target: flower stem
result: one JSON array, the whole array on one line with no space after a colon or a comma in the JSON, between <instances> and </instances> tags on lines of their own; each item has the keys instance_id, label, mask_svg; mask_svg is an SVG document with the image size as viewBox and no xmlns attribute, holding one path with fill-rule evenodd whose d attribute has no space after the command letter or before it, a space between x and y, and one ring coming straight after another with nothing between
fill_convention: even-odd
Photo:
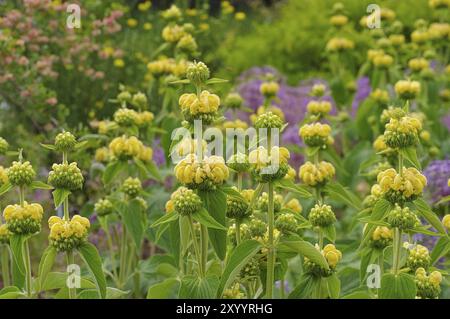
<instances>
[{"instance_id":1,"label":"flower stem","mask_svg":"<svg viewBox=\"0 0 450 319\"><path fill-rule=\"evenodd\" d=\"M25 278L25 284L27 296L30 298L32 297L32 282L31 265L30 252L29 248L28 239L27 238L24 242L24 261L26 277Z\"/></svg>"},{"instance_id":2,"label":"flower stem","mask_svg":"<svg viewBox=\"0 0 450 319\"><path fill-rule=\"evenodd\" d=\"M21 206L24 207L25 197L24 191L24 187L22 186L20 186L19 189L19 201Z\"/></svg>"},{"instance_id":3,"label":"flower stem","mask_svg":"<svg viewBox=\"0 0 450 319\"><path fill-rule=\"evenodd\" d=\"M74 255L72 251L68 251L66 256L67 261L67 265L69 266L73 264L74 264ZM69 291L69 299L76 299L76 288L71 286L68 287Z\"/></svg>"},{"instance_id":4,"label":"flower stem","mask_svg":"<svg viewBox=\"0 0 450 319\"><path fill-rule=\"evenodd\" d=\"M237 175L237 187L239 191L242 189L242 185L243 175L240 171Z\"/></svg>"},{"instance_id":5,"label":"flower stem","mask_svg":"<svg viewBox=\"0 0 450 319\"><path fill-rule=\"evenodd\" d=\"M208 239L209 241L208 234L207 226L201 225L201 231L200 235L201 245L201 256L202 268L205 275L206 273L206 268L208 257Z\"/></svg>"},{"instance_id":6,"label":"flower stem","mask_svg":"<svg viewBox=\"0 0 450 319\"><path fill-rule=\"evenodd\" d=\"M10 273L9 266L10 268L9 261L9 249L7 245L3 245L1 253L1 258L2 274L3 286L5 287L10 286Z\"/></svg>"},{"instance_id":7,"label":"flower stem","mask_svg":"<svg viewBox=\"0 0 450 319\"><path fill-rule=\"evenodd\" d=\"M240 224L241 224L239 219L236 219L236 224L235 222L236 228L236 244L239 245L240 243L241 236L240 229Z\"/></svg>"},{"instance_id":8,"label":"flower stem","mask_svg":"<svg viewBox=\"0 0 450 319\"><path fill-rule=\"evenodd\" d=\"M394 230L393 255L393 273L397 276L400 266L401 244L402 238L402 234L400 229L396 227Z\"/></svg>"},{"instance_id":9,"label":"flower stem","mask_svg":"<svg viewBox=\"0 0 450 319\"><path fill-rule=\"evenodd\" d=\"M269 197L268 208L268 246L267 269L266 294L266 298L269 299L273 298L273 288L274 276L275 258L274 235L274 192L273 183L269 181L269 189L268 193Z\"/></svg>"},{"instance_id":10,"label":"flower stem","mask_svg":"<svg viewBox=\"0 0 450 319\"><path fill-rule=\"evenodd\" d=\"M101 226L105 232L107 240L108 247L110 255L111 262L112 268L113 279L117 284L117 274L115 257L112 237L109 229L108 224L107 216L103 217L100 217L99 220Z\"/></svg>"},{"instance_id":11,"label":"flower stem","mask_svg":"<svg viewBox=\"0 0 450 319\"><path fill-rule=\"evenodd\" d=\"M120 245L120 250L119 279L119 283L120 283L119 287L122 288L125 286L126 274L125 275L126 261L126 256L127 236L127 232L125 226L126 225L122 225L122 233Z\"/></svg>"},{"instance_id":12,"label":"flower stem","mask_svg":"<svg viewBox=\"0 0 450 319\"><path fill-rule=\"evenodd\" d=\"M199 274L202 278L203 276L202 261L201 261L199 245L197 241L197 238L195 232L193 220L191 216L189 216L189 224L190 230L192 237L193 244L196 257L198 264L198 268Z\"/></svg>"},{"instance_id":13,"label":"flower stem","mask_svg":"<svg viewBox=\"0 0 450 319\"><path fill-rule=\"evenodd\" d=\"M64 200L63 206L64 216L64 220L68 221L70 220L69 207L69 203L68 198L67 196Z\"/></svg>"}]
</instances>

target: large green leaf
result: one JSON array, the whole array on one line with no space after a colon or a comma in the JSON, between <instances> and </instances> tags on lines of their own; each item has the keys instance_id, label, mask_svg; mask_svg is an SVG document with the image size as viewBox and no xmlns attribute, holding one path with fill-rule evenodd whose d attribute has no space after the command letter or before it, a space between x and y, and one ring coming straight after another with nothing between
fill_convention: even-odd
<instances>
[{"instance_id":1,"label":"large green leaf","mask_svg":"<svg viewBox=\"0 0 450 319\"><path fill-rule=\"evenodd\" d=\"M113 161L115 162L110 162L107 166L103 174L102 180L105 185L109 184L122 170L126 169L128 164L126 162L122 161Z\"/></svg>"},{"instance_id":2,"label":"large green leaf","mask_svg":"<svg viewBox=\"0 0 450 319\"><path fill-rule=\"evenodd\" d=\"M179 214L176 212L171 212L165 214L157 220L151 225L152 228L157 227L157 226L172 222L173 221L178 219L179 218Z\"/></svg>"},{"instance_id":3,"label":"large green leaf","mask_svg":"<svg viewBox=\"0 0 450 319\"><path fill-rule=\"evenodd\" d=\"M391 273L387 273L382 276L381 280L380 299L414 299L417 293L414 277L410 275L405 273L401 273L397 275Z\"/></svg>"},{"instance_id":4,"label":"large green leaf","mask_svg":"<svg viewBox=\"0 0 450 319\"><path fill-rule=\"evenodd\" d=\"M361 202L357 196L352 193L347 189L337 182L331 182L333 183L329 183L325 186L325 190L330 197L335 200L343 202L348 205L358 210L361 210Z\"/></svg>"},{"instance_id":5,"label":"large green leaf","mask_svg":"<svg viewBox=\"0 0 450 319\"><path fill-rule=\"evenodd\" d=\"M340 281L336 273L333 273L332 275L326 278L325 278L327 285L329 297L332 299L338 299L340 295L340 285L341 287Z\"/></svg>"},{"instance_id":6,"label":"large green leaf","mask_svg":"<svg viewBox=\"0 0 450 319\"><path fill-rule=\"evenodd\" d=\"M248 240L241 243L233 249L228 259L220 281L219 287L217 291L216 297L221 298L224 290L232 283L241 270L249 261L260 249L261 245L258 241L254 240Z\"/></svg>"},{"instance_id":7,"label":"large green leaf","mask_svg":"<svg viewBox=\"0 0 450 319\"><path fill-rule=\"evenodd\" d=\"M392 208L392 204L388 201L384 199L379 199L375 204L373 208L372 213L370 217L370 220L375 221L379 221L384 219L384 218L389 212Z\"/></svg>"},{"instance_id":8,"label":"large green leaf","mask_svg":"<svg viewBox=\"0 0 450 319\"><path fill-rule=\"evenodd\" d=\"M106 292L106 299L120 299L128 295L129 291L123 291L119 289L110 287L107 287ZM78 298L81 299L98 299L98 291L95 289L84 289L78 294Z\"/></svg>"},{"instance_id":9,"label":"large green leaf","mask_svg":"<svg viewBox=\"0 0 450 319\"><path fill-rule=\"evenodd\" d=\"M450 241L449 237L445 236L440 238L439 239L436 243L431 253L431 263L433 264L437 262L440 258L444 256L449 252L450 252Z\"/></svg>"},{"instance_id":10,"label":"large green leaf","mask_svg":"<svg viewBox=\"0 0 450 319\"><path fill-rule=\"evenodd\" d=\"M167 299L176 297L178 291L180 286L180 282L178 279L172 278L168 278L161 282L153 285L149 287L147 294L147 299Z\"/></svg>"},{"instance_id":11,"label":"large green leaf","mask_svg":"<svg viewBox=\"0 0 450 319\"><path fill-rule=\"evenodd\" d=\"M421 170L421 166L419 161L417 157L416 148L414 147L410 147L406 148L400 148L399 151L403 156L406 160L408 162L416 168L416 169Z\"/></svg>"},{"instance_id":12,"label":"large green leaf","mask_svg":"<svg viewBox=\"0 0 450 319\"><path fill-rule=\"evenodd\" d=\"M226 194L218 189L214 191L200 192L199 194L201 197L209 214L220 224L226 228ZM218 229L210 228L208 231L210 241L217 255L221 260L225 259L226 254L227 242L227 231L222 229Z\"/></svg>"},{"instance_id":13,"label":"large green leaf","mask_svg":"<svg viewBox=\"0 0 450 319\"><path fill-rule=\"evenodd\" d=\"M23 247L24 249L24 244L26 240L26 236L20 235L15 234L10 237L10 247L12 254L13 258L13 262L16 266L19 272L23 275L25 274L24 252Z\"/></svg>"},{"instance_id":14,"label":"large green leaf","mask_svg":"<svg viewBox=\"0 0 450 319\"><path fill-rule=\"evenodd\" d=\"M427 203L421 198L419 198L414 201L414 203L420 215L432 225L438 232L442 234L446 234L446 231L441 221L437 216L431 209Z\"/></svg>"},{"instance_id":15,"label":"large green leaf","mask_svg":"<svg viewBox=\"0 0 450 319\"><path fill-rule=\"evenodd\" d=\"M94 277L99 294L102 298L106 298L106 279L102 267L102 261L98 252L95 246L90 243L86 242L79 247L78 250L81 256L87 265L90 271Z\"/></svg>"},{"instance_id":16,"label":"large green leaf","mask_svg":"<svg viewBox=\"0 0 450 319\"><path fill-rule=\"evenodd\" d=\"M326 269L330 269L329 268L328 264L324 257L315 246L313 246L310 242L297 240L295 241L285 241L280 243L278 249L283 252L295 252L300 254L306 257L316 264Z\"/></svg>"},{"instance_id":17,"label":"large green leaf","mask_svg":"<svg viewBox=\"0 0 450 319\"><path fill-rule=\"evenodd\" d=\"M54 201L55 208L58 208L71 193L71 191L70 190L62 189L55 189L52 193Z\"/></svg>"},{"instance_id":18,"label":"large green leaf","mask_svg":"<svg viewBox=\"0 0 450 319\"><path fill-rule=\"evenodd\" d=\"M144 232L144 225L141 205L137 199L133 199L122 209L120 213L123 221L127 230L130 234L133 239L138 250L140 248Z\"/></svg>"},{"instance_id":19,"label":"large green leaf","mask_svg":"<svg viewBox=\"0 0 450 319\"><path fill-rule=\"evenodd\" d=\"M67 280L69 273L65 272L48 272L46 279L42 286L40 287L40 291L47 291L67 288ZM96 284L86 278L82 277L80 281L80 289L96 289Z\"/></svg>"},{"instance_id":20,"label":"large green leaf","mask_svg":"<svg viewBox=\"0 0 450 319\"><path fill-rule=\"evenodd\" d=\"M204 207L197 212L193 214L192 215L193 218L201 224L209 228L223 230L227 230L224 226L217 222L214 218L209 215L209 214Z\"/></svg>"},{"instance_id":21,"label":"large green leaf","mask_svg":"<svg viewBox=\"0 0 450 319\"><path fill-rule=\"evenodd\" d=\"M13 187L11 183L9 182L5 183L0 187L0 195L2 195L9 191Z\"/></svg>"},{"instance_id":22,"label":"large green leaf","mask_svg":"<svg viewBox=\"0 0 450 319\"><path fill-rule=\"evenodd\" d=\"M33 181L30 186L33 189L39 189L50 190L54 188L54 187L45 183L41 181Z\"/></svg>"},{"instance_id":23,"label":"large green leaf","mask_svg":"<svg viewBox=\"0 0 450 319\"><path fill-rule=\"evenodd\" d=\"M25 295L18 287L12 286L7 286L9 287L5 287L0 290L0 299L16 299L20 297L24 297Z\"/></svg>"},{"instance_id":24,"label":"large green leaf","mask_svg":"<svg viewBox=\"0 0 450 319\"><path fill-rule=\"evenodd\" d=\"M304 299L311 298L313 292L316 288L316 287L320 282L320 278L314 276L309 274L303 274L298 285L291 291L288 297L290 299Z\"/></svg>"},{"instance_id":25,"label":"large green leaf","mask_svg":"<svg viewBox=\"0 0 450 319\"><path fill-rule=\"evenodd\" d=\"M189 275L182 278L178 297L181 299L214 299L219 284L219 280L217 276L207 276L203 278L196 276Z\"/></svg>"},{"instance_id":26,"label":"large green leaf","mask_svg":"<svg viewBox=\"0 0 450 319\"><path fill-rule=\"evenodd\" d=\"M38 278L39 288L44 286L44 284L48 274L50 271L55 261L56 255L57 255L57 251L55 247L53 246L48 246L45 251L44 251L39 264L38 274Z\"/></svg>"}]
</instances>

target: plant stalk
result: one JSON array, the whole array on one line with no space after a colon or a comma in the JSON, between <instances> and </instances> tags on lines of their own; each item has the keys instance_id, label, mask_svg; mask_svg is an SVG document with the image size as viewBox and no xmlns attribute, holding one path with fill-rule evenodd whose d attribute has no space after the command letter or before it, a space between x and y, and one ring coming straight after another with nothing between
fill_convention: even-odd
<instances>
[{"instance_id":1,"label":"plant stalk","mask_svg":"<svg viewBox=\"0 0 450 319\"><path fill-rule=\"evenodd\" d=\"M274 270L275 266L275 258L274 235L274 192L273 183L269 181L269 188L268 193L269 197L268 208L268 254L267 261L266 296L267 299L272 299L273 297Z\"/></svg>"}]
</instances>

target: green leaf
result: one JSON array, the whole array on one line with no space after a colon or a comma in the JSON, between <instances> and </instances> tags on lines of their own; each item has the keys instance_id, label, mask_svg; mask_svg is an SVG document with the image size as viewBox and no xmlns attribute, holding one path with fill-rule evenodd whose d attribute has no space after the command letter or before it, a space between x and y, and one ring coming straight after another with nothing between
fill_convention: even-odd
<instances>
[{"instance_id":1,"label":"green leaf","mask_svg":"<svg viewBox=\"0 0 450 319\"><path fill-rule=\"evenodd\" d=\"M167 299L175 297L180 286L180 281L174 278L168 278L163 281L163 282L155 284L149 287L147 294L147 299Z\"/></svg>"},{"instance_id":2,"label":"green leaf","mask_svg":"<svg viewBox=\"0 0 450 319\"><path fill-rule=\"evenodd\" d=\"M85 140L80 142L79 142L75 145L75 149L78 150L80 150L88 146L89 141Z\"/></svg>"},{"instance_id":3,"label":"green leaf","mask_svg":"<svg viewBox=\"0 0 450 319\"><path fill-rule=\"evenodd\" d=\"M54 201L55 208L58 208L71 193L71 191L70 190L62 189L55 189L52 193Z\"/></svg>"},{"instance_id":4,"label":"green leaf","mask_svg":"<svg viewBox=\"0 0 450 319\"><path fill-rule=\"evenodd\" d=\"M381 280L380 299L414 299L417 293L414 277L410 275L405 273L401 273L397 275L390 273L386 273L382 276Z\"/></svg>"},{"instance_id":5,"label":"green leaf","mask_svg":"<svg viewBox=\"0 0 450 319\"><path fill-rule=\"evenodd\" d=\"M129 292L118 289L117 288L107 287L106 292L106 299L120 299L128 295ZM83 289L78 295L78 299L98 299L98 293L96 289Z\"/></svg>"},{"instance_id":6,"label":"green leaf","mask_svg":"<svg viewBox=\"0 0 450 319\"><path fill-rule=\"evenodd\" d=\"M11 183L8 181L7 183L3 184L0 188L0 195L2 195L6 193L11 190L12 186L13 187Z\"/></svg>"},{"instance_id":7,"label":"green leaf","mask_svg":"<svg viewBox=\"0 0 450 319\"><path fill-rule=\"evenodd\" d=\"M169 84L188 84L191 82L187 79L181 79L183 80L178 80L169 82Z\"/></svg>"},{"instance_id":8,"label":"green leaf","mask_svg":"<svg viewBox=\"0 0 450 319\"><path fill-rule=\"evenodd\" d=\"M332 224L326 227L322 227L323 232L326 238L332 242L334 242L336 239L336 230L334 225Z\"/></svg>"},{"instance_id":9,"label":"green leaf","mask_svg":"<svg viewBox=\"0 0 450 319\"><path fill-rule=\"evenodd\" d=\"M357 196L352 193L340 184L341 183L335 182L330 182L332 183L328 183L325 187L325 190L330 197L335 200L343 202L348 205L358 210L361 210L361 202Z\"/></svg>"},{"instance_id":10,"label":"green leaf","mask_svg":"<svg viewBox=\"0 0 450 319\"><path fill-rule=\"evenodd\" d=\"M384 199L379 199L375 204L372 211L370 218L373 221L379 221L384 219L384 218L389 212L392 208L392 204L388 201Z\"/></svg>"},{"instance_id":11,"label":"green leaf","mask_svg":"<svg viewBox=\"0 0 450 319\"><path fill-rule=\"evenodd\" d=\"M109 184L119 173L127 167L127 163L122 161L113 161L115 162L111 162L107 165L105 170L103 174L102 180L105 185Z\"/></svg>"},{"instance_id":12,"label":"green leaf","mask_svg":"<svg viewBox=\"0 0 450 319\"><path fill-rule=\"evenodd\" d=\"M416 169L421 170L421 166L419 161L418 160L417 156L416 149L415 147L410 147L406 148L400 148L399 151L407 161L408 162L416 168Z\"/></svg>"},{"instance_id":13,"label":"green leaf","mask_svg":"<svg viewBox=\"0 0 450 319\"><path fill-rule=\"evenodd\" d=\"M217 276L207 276L203 278L197 276L189 275L182 278L178 297L181 299L211 299L215 298L215 294L218 288L219 280Z\"/></svg>"},{"instance_id":14,"label":"green leaf","mask_svg":"<svg viewBox=\"0 0 450 319\"><path fill-rule=\"evenodd\" d=\"M41 146L49 150L53 150L52 151L56 150L56 146L52 144L46 144L40 143Z\"/></svg>"},{"instance_id":15,"label":"green leaf","mask_svg":"<svg viewBox=\"0 0 450 319\"><path fill-rule=\"evenodd\" d=\"M49 273L48 273L47 277L44 283L40 288L40 291L47 291L67 288L67 280L69 273L65 272L51 272ZM80 288L83 289L95 289L96 287L95 283L83 277L82 277L80 281Z\"/></svg>"},{"instance_id":16,"label":"green leaf","mask_svg":"<svg viewBox=\"0 0 450 319\"><path fill-rule=\"evenodd\" d=\"M330 269L329 268L328 264L324 257L315 246L310 243L306 241L285 241L280 243L278 249L281 251L291 252L295 252L300 254L306 257L316 264L326 269Z\"/></svg>"},{"instance_id":17,"label":"green leaf","mask_svg":"<svg viewBox=\"0 0 450 319\"><path fill-rule=\"evenodd\" d=\"M10 238L10 248L12 253L13 259L13 261L16 265L21 274L25 274L24 254L23 247L24 249L24 244L26 240L26 237L22 235L13 234Z\"/></svg>"},{"instance_id":18,"label":"green leaf","mask_svg":"<svg viewBox=\"0 0 450 319\"><path fill-rule=\"evenodd\" d=\"M439 239L436 243L431 253L431 263L434 264L442 257L446 255L450 250L450 239L446 236L439 238Z\"/></svg>"},{"instance_id":19,"label":"green leaf","mask_svg":"<svg viewBox=\"0 0 450 319\"><path fill-rule=\"evenodd\" d=\"M374 297L370 292L363 290L358 290L360 291L355 291L346 295L341 298L343 299L374 299Z\"/></svg>"},{"instance_id":20,"label":"green leaf","mask_svg":"<svg viewBox=\"0 0 450 319\"><path fill-rule=\"evenodd\" d=\"M222 186L220 189L228 196L232 198L240 200L245 201L244 197L242 196L240 192L235 189L235 188L227 186Z\"/></svg>"},{"instance_id":21,"label":"green leaf","mask_svg":"<svg viewBox=\"0 0 450 319\"><path fill-rule=\"evenodd\" d=\"M209 228L223 230L228 229L219 223L212 217L211 217L204 207L202 209L192 215L193 218L201 224Z\"/></svg>"},{"instance_id":22,"label":"green leaf","mask_svg":"<svg viewBox=\"0 0 450 319\"><path fill-rule=\"evenodd\" d=\"M446 196L440 199L436 204L436 206L437 206L450 201L450 195Z\"/></svg>"},{"instance_id":23,"label":"green leaf","mask_svg":"<svg viewBox=\"0 0 450 319\"><path fill-rule=\"evenodd\" d=\"M247 209L247 212L249 212L252 210L264 187L264 184L260 183L259 183L254 192L251 200Z\"/></svg>"},{"instance_id":24,"label":"green leaf","mask_svg":"<svg viewBox=\"0 0 450 319\"><path fill-rule=\"evenodd\" d=\"M312 275L308 274L303 274L300 279L300 281L298 285L291 291L288 297L290 299L304 299L311 298L312 294L316 287L320 282L320 278L318 278Z\"/></svg>"},{"instance_id":25,"label":"green leaf","mask_svg":"<svg viewBox=\"0 0 450 319\"><path fill-rule=\"evenodd\" d=\"M226 228L226 194L219 190L214 190L216 191L202 192L198 193L202 199L208 213L220 224ZM225 259L227 246L227 231L222 229L218 229L210 228L208 231L210 241L217 255L221 260Z\"/></svg>"},{"instance_id":26,"label":"green leaf","mask_svg":"<svg viewBox=\"0 0 450 319\"><path fill-rule=\"evenodd\" d=\"M134 158L134 161L136 165L140 170L142 174L146 177L150 176L159 181L161 180L161 177L159 172L158 169L155 164L151 161L147 163L142 162L139 158Z\"/></svg>"},{"instance_id":27,"label":"green leaf","mask_svg":"<svg viewBox=\"0 0 450 319\"><path fill-rule=\"evenodd\" d=\"M261 248L261 244L255 240L248 240L241 243L233 249L228 259L220 281L219 287L217 291L216 297L221 298L224 291L235 279L241 270Z\"/></svg>"},{"instance_id":28,"label":"green leaf","mask_svg":"<svg viewBox=\"0 0 450 319\"><path fill-rule=\"evenodd\" d=\"M56 248L53 246L48 246L45 251L44 251L39 264L38 274L38 278L39 288L44 286L44 284L49 273L55 261L55 260L57 253Z\"/></svg>"},{"instance_id":29,"label":"green leaf","mask_svg":"<svg viewBox=\"0 0 450 319\"><path fill-rule=\"evenodd\" d=\"M229 81L225 79L216 78L212 78L208 80L204 83L208 85L211 84L216 84L225 83Z\"/></svg>"},{"instance_id":30,"label":"green leaf","mask_svg":"<svg viewBox=\"0 0 450 319\"><path fill-rule=\"evenodd\" d=\"M445 235L446 233L445 227L443 225L441 221L437 216L431 209L427 203L422 199L424 198L419 198L414 201L414 203L420 215L426 220L440 233Z\"/></svg>"},{"instance_id":31,"label":"green leaf","mask_svg":"<svg viewBox=\"0 0 450 319\"><path fill-rule=\"evenodd\" d=\"M291 180L285 179L281 179L283 180L275 181L274 186L279 188L284 189L297 194L301 197L304 198L311 198L312 194L303 186L295 185L293 181Z\"/></svg>"},{"instance_id":32,"label":"green leaf","mask_svg":"<svg viewBox=\"0 0 450 319\"><path fill-rule=\"evenodd\" d=\"M45 183L41 181L33 181L30 186L33 189L42 189L49 190L54 189L54 187Z\"/></svg>"},{"instance_id":33,"label":"green leaf","mask_svg":"<svg viewBox=\"0 0 450 319\"><path fill-rule=\"evenodd\" d=\"M165 214L153 223L151 226L153 228L163 224L169 223L173 221L178 219L179 216L177 212L170 212L172 213L167 213Z\"/></svg>"},{"instance_id":34,"label":"green leaf","mask_svg":"<svg viewBox=\"0 0 450 319\"><path fill-rule=\"evenodd\" d=\"M331 299L338 299L340 294L340 285L341 287L340 281L336 273L333 273L332 275L326 278L325 279L327 283L328 291L329 295Z\"/></svg>"},{"instance_id":35,"label":"green leaf","mask_svg":"<svg viewBox=\"0 0 450 319\"><path fill-rule=\"evenodd\" d=\"M124 223L126 227L134 241L137 248L140 248L144 232L144 228L141 204L135 199L133 199L122 209L120 213L122 217Z\"/></svg>"},{"instance_id":36,"label":"green leaf","mask_svg":"<svg viewBox=\"0 0 450 319\"><path fill-rule=\"evenodd\" d=\"M16 299L20 297L24 297L25 295L18 287L12 286L7 286L9 287L5 287L0 290L0 299Z\"/></svg>"},{"instance_id":37,"label":"green leaf","mask_svg":"<svg viewBox=\"0 0 450 319\"><path fill-rule=\"evenodd\" d=\"M147 168L149 172L149 173L152 177L158 181L161 181L162 179L162 178L159 172L159 168L157 167L153 161L149 161L151 162L147 163Z\"/></svg>"},{"instance_id":38,"label":"green leaf","mask_svg":"<svg viewBox=\"0 0 450 319\"><path fill-rule=\"evenodd\" d=\"M313 157L318 151L319 153L320 147L321 146L315 146L317 147L306 147L306 155L309 157Z\"/></svg>"},{"instance_id":39,"label":"green leaf","mask_svg":"<svg viewBox=\"0 0 450 319\"><path fill-rule=\"evenodd\" d=\"M106 281L104 273L102 267L102 261L97 250L95 246L90 243L86 242L78 248L78 251L94 277L96 283L97 289L101 298L106 298Z\"/></svg>"}]
</instances>

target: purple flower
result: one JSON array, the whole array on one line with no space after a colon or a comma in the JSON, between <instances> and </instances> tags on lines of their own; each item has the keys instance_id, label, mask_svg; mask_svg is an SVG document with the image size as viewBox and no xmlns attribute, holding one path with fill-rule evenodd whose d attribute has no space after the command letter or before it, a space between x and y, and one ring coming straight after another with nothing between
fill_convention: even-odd
<instances>
[{"instance_id":1,"label":"purple flower","mask_svg":"<svg viewBox=\"0 0 450 319\"><path fill-rule=\"evenodd\" d=\"M443 197L450 195L450 188L448 185L448 180L450 177L450 160L446 159L447 160L438 160L432 161L424 171L424 175L426 176L427 180L427 185L426 190L430 195L432 202L437 202Z\"/></svg>"},{"instance_id":2,"label":"purple flower","mask_svg":"<svg viewBox=\"0 0 450 319\"><path fill-rule=\"evenodd\" d=\"M352 116L355 116L360 104L368 97L371 92L371 90L370 81L368 77L362 77L357 80L357 89L353 99L352 106Z\"/></svg>"},{"instance_id":3,"label":"purple flower","mask_svg":"<svg viewBox=\"0 0 450 319\"><path fill-rule=\"evenodd\" d=\"M164 166L166 163L166 159L163 148L161 147L160 146L160 141L159 139L155 139L155 140L152 147L153 151L153 159L157 166Z\"/></svg>"}]
</instances>

